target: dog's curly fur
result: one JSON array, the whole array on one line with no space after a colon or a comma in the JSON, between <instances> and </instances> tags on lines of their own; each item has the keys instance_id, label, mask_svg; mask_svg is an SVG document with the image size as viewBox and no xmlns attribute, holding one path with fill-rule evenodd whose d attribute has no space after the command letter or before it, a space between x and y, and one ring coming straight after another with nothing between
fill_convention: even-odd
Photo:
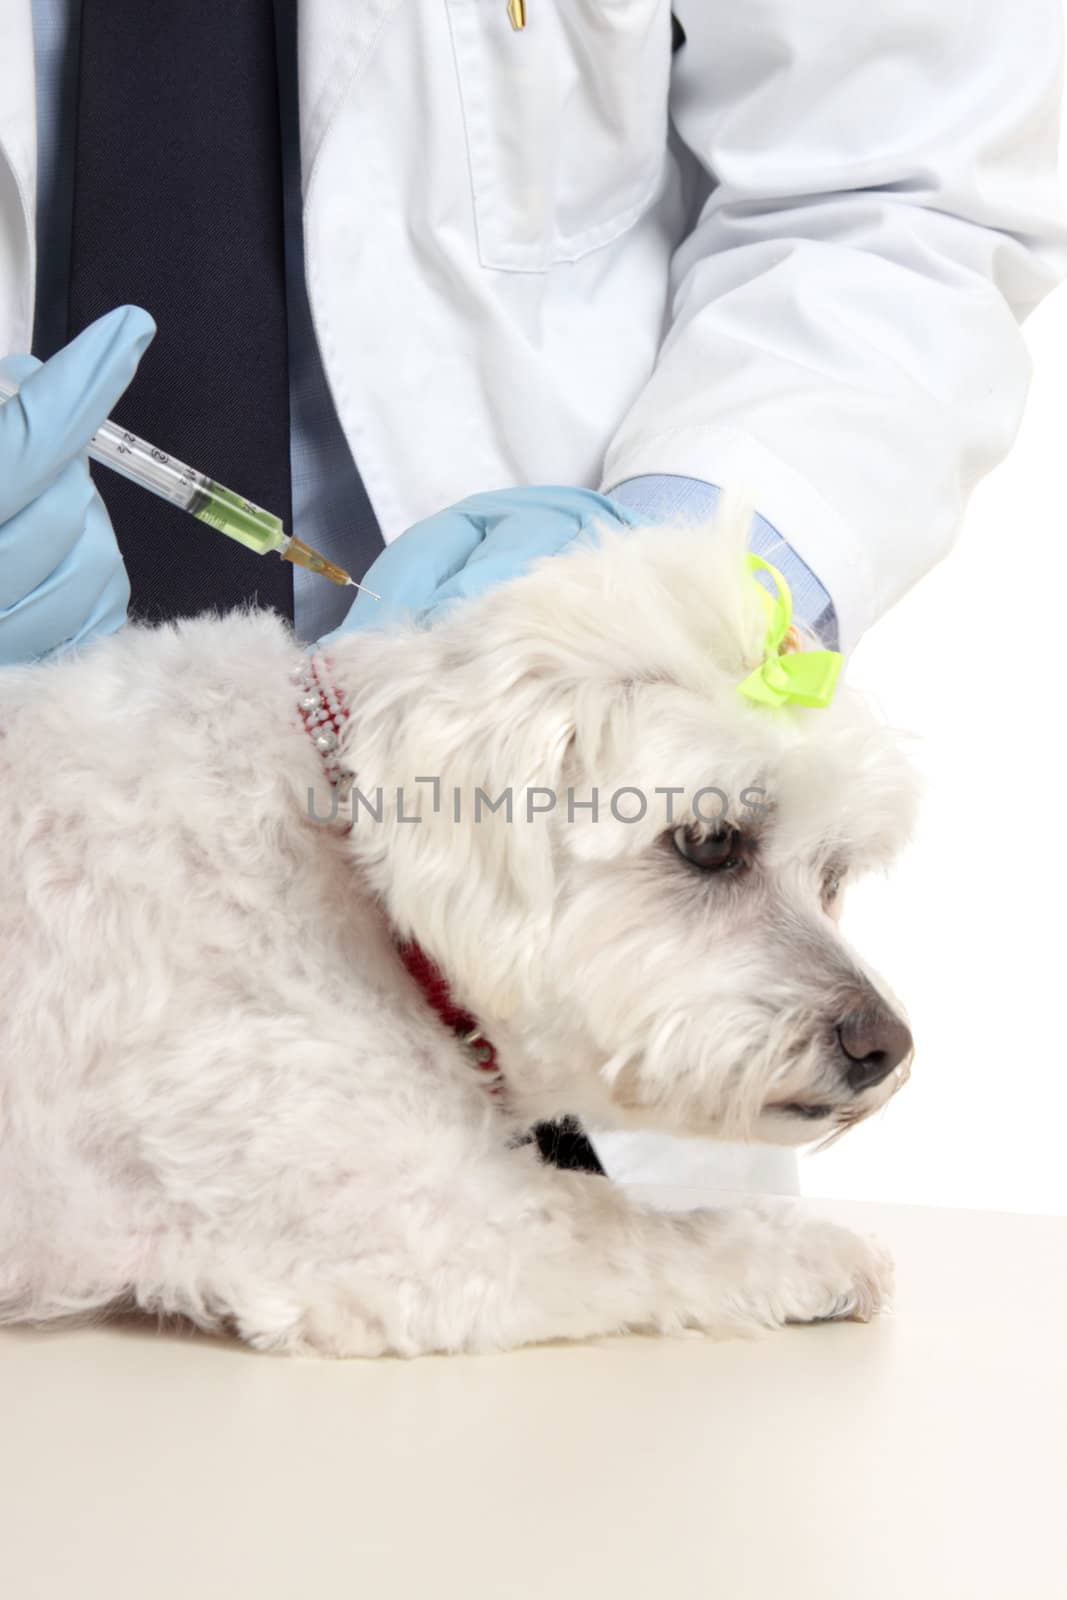
<instances>
[{"instance_id":1,"label":"dog's curly fur","mask_svg":"<svg viewBox=\"0 0 1067 1600\"><path fill-rule=\"evenodd\" d=\"M887 861L910 824L913 782L895 743L854 692L841 687L831 709L770 711L743 700L736 686L761 656L767 617L741 559L742 518L729 528L637 531L557 558L430 628L400 627L340 639L329 666L351 709L342 756L368 801L382 788L381 820L356 798L351 831L314 821L330 808L319 757L296 716L293 671L304 658L283 625L264 613L135 628L57 662L0 672L0 1320L46 1320L125 1303L234 1327L257 1348L347 1354L481 1349L630 1328L727 1330L870 1312L888 1290L888 1263L877 1247L825 1222L767 1204L674 1216L642 1209L604 1179L545 1167L520 1134L538 1119L574 1112L591 1123L800 1144L885 1104L896 1079L859 1094L847 1088L833 1028L847 1008L887 993L844 943L823 898L828 877ZM417 939L499 1050L501 1093L489 1094L463 1043L441 1025L398 961L396 940ZM695 792L712 784L728 796L744 858L732 872L703 873L672 842ZM475 790L497 799L510 786L516 806L472 819ZM555 793L555 808L525 819L526 789ZM566 804L598 790L600 814ZM792 1108L828 1109L812 1124Z\"/></svg>"}]
</instances>

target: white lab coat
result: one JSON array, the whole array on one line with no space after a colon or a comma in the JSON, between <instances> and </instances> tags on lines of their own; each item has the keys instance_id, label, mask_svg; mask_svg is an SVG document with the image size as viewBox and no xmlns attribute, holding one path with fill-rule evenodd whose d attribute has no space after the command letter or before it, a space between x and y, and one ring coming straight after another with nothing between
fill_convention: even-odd
<instances>
[{"instance_id":1,"label":"white lab coat","mask_svg":"<svg viewBox=\"0 0 1067 1600\"><path fill-rule=\"evenodd\" d=\"M386 537L469 492L529 481L611 486L632 475L665 472L749 485L761 510L815 571L833 597L846 647L946 551L970 488L1012 443L1029 373L1017 322L1064 273L1065 250L1055 185L1061 20L1056 0L674 0L688 42L671 62L670 0L527 0L528 28L514 32L503 0L300 0L300 84L308 287L320 348L336 407ZM33 314L35 146L30 0L0 0L0 352L29 346Z\"/></svg>"},{"instance_id":2,"label":"white lab coat","mask_svg":"<svg viewBox=\"0 0 1067 1600\"><path fill-rule=\"evenodd\" d=\"M566 481L608 487L631 475L663 471L750 485L762 511L810 564L834 599L846 647L947 549L969 488L1010 446L1026 390L1027 358L1016 324L1065 270L1055 181L1061 24L1058 0L674 0L689 39L671 64L669 0L528 0L528 28L514 32L503 0L301 0L301 89L308 284L324 365L342 423L386 536L472 491L522 482ZM0 352L29 345L33 309L35 148L30 0L0 0Z\"/></svg>"}]
</instances>

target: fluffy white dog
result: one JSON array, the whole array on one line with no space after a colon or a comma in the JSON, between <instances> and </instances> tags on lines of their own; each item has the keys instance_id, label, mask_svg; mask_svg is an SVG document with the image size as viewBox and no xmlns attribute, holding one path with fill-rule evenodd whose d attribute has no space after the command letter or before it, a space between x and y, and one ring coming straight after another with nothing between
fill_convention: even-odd
<instances>
[{"instance_id":1,"label":"fluffy white dog","mask_svg":"<svg viewBox=\"0 0 1067 1600\"><path fill-rule=\"evenodd\" d=\"M604 1178L547 1167L523 1136L535 1121L573 1112L588 1123L797 1144L834 1133L885 1103L907 1069L912 1041L887 991L843 942L834 917L841 880L889 858L911 821L912 779L892 740L854 693L840 686L829 709L767 709L740 696L737 684L761 659L768 618L733 528L630 533L556 559L430 628L399 627L342 639L312 665L278 620L257 613L126 632L53 664L0 671L0 1320L45 1320L128 1304L233 1328L259 1349L350 1355L475 1350L627 1329L737 1329L874 1312L889 1289L888 1259L864 1238L776 1203L671 1216L638 1207ZM400 955L414 943L448 981L435 1006Z\"/></svg>"}]
</instances>

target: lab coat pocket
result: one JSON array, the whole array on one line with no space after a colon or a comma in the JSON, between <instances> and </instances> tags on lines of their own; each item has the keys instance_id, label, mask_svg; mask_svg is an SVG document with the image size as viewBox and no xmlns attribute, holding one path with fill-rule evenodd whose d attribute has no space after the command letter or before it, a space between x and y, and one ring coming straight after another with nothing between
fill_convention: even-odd
<instances>
[{"instance_id":1,"label":"lab coat pocket","mask_svg":"<svg viewBox=\"0 0 1067 1600\"><path fill-rule=\"evenodd\" d=\"M514 29L504 0L447 0L465 126L480 260L489 268L540 272L557 263L572 261L618 237L639 218L656 196L666 161L671 49L670 0L526 0L526 27Z\"/></svg>"}]
</instances>

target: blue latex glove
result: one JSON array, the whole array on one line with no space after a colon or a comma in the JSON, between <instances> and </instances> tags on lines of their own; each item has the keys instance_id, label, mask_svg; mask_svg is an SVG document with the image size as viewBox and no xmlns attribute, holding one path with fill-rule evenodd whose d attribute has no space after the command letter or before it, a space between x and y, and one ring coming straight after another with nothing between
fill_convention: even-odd
<instances>
[{"instance_id":1,"label":"blue latex glove","mask_svg":"<svg viewBox=\"0 0 1067 1600\"><path fill-rule=\"evenodd\" d=\"M383 597L378 602L366 594L358 595L344 621L323 643L351 631L388 622L402 616L431 617L450 602L478 595L523 573L538 558L558 553L597 523L628 527L647 520L589 489L560 486L514 488L474 495L410 528L380 554L362 581Z\"/></svg>"},{"instance_id":2,"label":"blue latex glove","mask_svg":"<svg viewBox=\"0 0 1067 1600\"><path fill-rule=\"evenodd\" d=\"M29 356L14 356L0 363L0 370L20 385L19 395L0 403L0 665L28 661L99 634L114 632L124 624L130 588L107 511L91 480L85 450L91 436L107 417L133 377L141 355L156 332L152 319L138 307L121 307L98 320L44 365Z\"/></svg>"}]
</instances>

